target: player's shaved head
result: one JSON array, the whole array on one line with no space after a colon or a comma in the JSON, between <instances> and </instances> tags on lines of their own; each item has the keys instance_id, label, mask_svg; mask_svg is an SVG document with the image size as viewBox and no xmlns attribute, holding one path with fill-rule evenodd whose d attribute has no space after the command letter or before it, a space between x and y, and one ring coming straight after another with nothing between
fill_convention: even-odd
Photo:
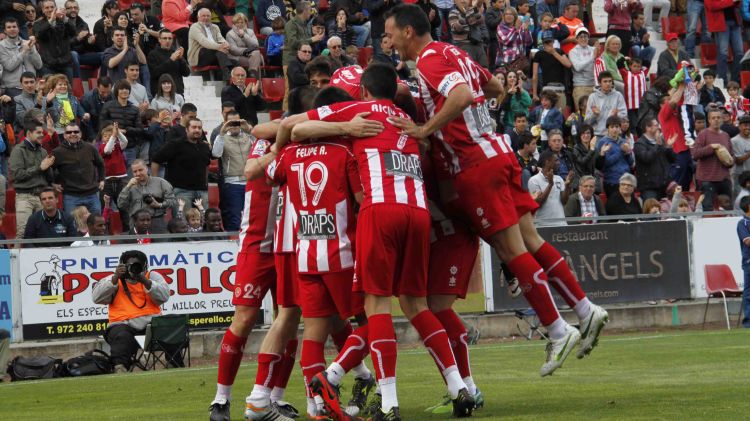
<instances>
[{"instance_id":1,"label":"player's shaved head","mask_svg":"<svg viewBox=\"0 0 750 421\"><path fill-rule=\"evenodd\" d=\"M369 65L362 75L361 81L361 85L369 92L372 97L379 99L387 99L394 100L397 89L397 74L393 66L379 63L374 63Z\"/></svg>"},{"instance_id":2,"label":"player's shaved head","mask_svg":"<svg viewBox=\"0 0 750 421\"><path fill-rule=\"evenodd\" d=\"M333 86L329 86L319 91L315 98L314 102L314 106L317 107L325 106L340 102L352 101L353 99L347 92L340 88Z\"/></svg>"},{"instance_id":3,"label":"player's shaved head","mask_svg":"<svg viewBox=\"0 0 750 421\"><path fill-rule=\"evenodd\" d=\"M430 33L431 28L429 20L426 14L420 7L413 4L400 4L389 11L386 15L386 20L392 18L397 28L402 29L406 28L408 26L412 27L417 36L421 36Z\"/></svg>"}]
</instances>

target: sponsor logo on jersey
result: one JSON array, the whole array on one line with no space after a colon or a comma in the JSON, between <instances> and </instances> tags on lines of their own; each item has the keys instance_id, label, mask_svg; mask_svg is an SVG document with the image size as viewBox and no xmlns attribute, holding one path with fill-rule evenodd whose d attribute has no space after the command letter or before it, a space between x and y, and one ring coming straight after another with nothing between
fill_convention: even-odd
<instances>
[{"instance_id":1,"label":"sponsor logo on jersey","mask_svg":"<svg viewBox=\"0 0 750 421\"><path fill-rule=\"evenodd\" d=\"M299 218L298 239L303 240L331 240L336 238L336 229L334 215L332 214L317 214L300 214Z\"/></svg>"},{"instance_id":2,"label":"sponsor logo on jersey","mask_svg":"<svg viewBox=\"0 0 750 421\"><path fill-rule=\"evenodd\" d=\"M330 108L329 106L322 106L317 109L319 118L321 120L330 115L334 113L333 112Z\"/></svg>"},{"instance_id":3,"label":"sponsor logo on jersey","mask_svg":"<svg viewBox=\"0 0 750 421\"><path fill-rule=\"evenodd\" d=\"M390 151L383 153L383 157L386 173L391 176L398 175L404 176L420 181L423 179L421 167L418 155L410 155L404 154L398 151Z\"/></svg>"}]
</instances>

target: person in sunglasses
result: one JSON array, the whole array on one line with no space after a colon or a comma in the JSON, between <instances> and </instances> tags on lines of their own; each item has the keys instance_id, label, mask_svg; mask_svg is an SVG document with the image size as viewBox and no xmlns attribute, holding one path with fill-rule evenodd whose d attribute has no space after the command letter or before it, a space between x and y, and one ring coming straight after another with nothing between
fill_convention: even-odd
<instances>
[{"instance_id":1,"label":"person in sunglasses","mask_svg":"<svg viewBox=\"0 0 750 421\"><path fill-rule=\"evenodd\" d=\"M61 145L53 150L52 154L55 158L53 166L55 177L53 185L58 192L64 192L63 202L65 214L69 214L76 206L84 206L92 213L101 214L101 207L98 192L104 188L104 163L95 146L91 143L81 141L81 129L76 123L72 122L65 126Z\"/></svg>"}]
</instances>

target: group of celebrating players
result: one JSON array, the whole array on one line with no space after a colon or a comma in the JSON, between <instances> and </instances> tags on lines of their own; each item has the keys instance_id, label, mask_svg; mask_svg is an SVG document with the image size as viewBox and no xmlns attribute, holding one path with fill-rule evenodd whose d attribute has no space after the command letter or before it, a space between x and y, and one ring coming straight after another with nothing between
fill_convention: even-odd
<instances>
[{"instance_id":1,"label":"group of celebrating players","mask_svg":"<svg viewBox=\"0 0 750 421\"><path fill-rule=\"evenodd\" d=\"M262 299L268 290L274 290L278 313L260 347L255 385L246 400L246 420L289 420L300 415L283 398L298 348L297 331L301 315L305 320L300 362L307 391L307 418L327 420L401 420L396 389L397 342L391 316L391 296L397 296L404 313L421 338L446 383L455 417L467 417L485 401L471 374L466 328L452 308L456 299L465 297L481 238L488 243L517 278L523 294L549 333L547 358L540 370L542 377L554 373L577 345L579 359L592 351L608 318L606 311L589 301L559 252L538 235L531 217L538 205L521 186L521 170L505 135L494 134L485 98L496 96L500 85L487 70L473 62L463 50L431 39L429 19L418 6L405 4L391 10L384 30L404 59L416 61L419 89L413 97L391 67L372 63L364 72L355 66L338 69L327 88L300 87L290 93L288 118L255 126L252 134L257 138L245 167L247 182L234 291L235 316L222 341L219 360L217 394L210 407L210 420L230 420L231 390L250 331L256 322ZM580 332L561 317L551 297L550 283L580 318ZM355 376L351 402L341 405L338 390L343 376L350 371ZM330 335L339 352L333 363L326 365L323 346ZM363 362L369 352L374 374ZM356 330L347 320L354 318Z\"/></svg>"}]
</instances>

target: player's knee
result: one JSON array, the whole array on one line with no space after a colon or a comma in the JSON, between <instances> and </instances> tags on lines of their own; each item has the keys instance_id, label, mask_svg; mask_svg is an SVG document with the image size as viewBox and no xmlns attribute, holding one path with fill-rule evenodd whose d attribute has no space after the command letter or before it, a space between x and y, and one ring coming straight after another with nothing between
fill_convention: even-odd
<instances>
[{"instance_id":1,"label":"player's knee","mask_svg":"<svg viewBox=\"0 0 750 421\"><path fill-rule=\"evenodd\" d=\"M410 320L418 314L423 311L428 309L427 303L425 297L415 297L411 296L401 295L399 298L399 302L402 310L405 316Z\"/></svg>"},{"instance_id":2,"label":"player's knee","mask_svg":"<svg viewBox=\"0 0 750 421\"><path fill-rule=\"evenodd\" d=\"M456 295L430 295L427 299L429 310L435 313L446 310L451 308L456 299Z\"/></svg>"},{"instance_id":3,"label":"player's knee","mask_svg":"<svg viewBox=\"0 0 750 421\"><path fill-rule=\"evenodd\" d=\"M251 330L256 321L259 309L255 307L243 306L235 306L235 313L231 324L230 329L234 334L238 334L241 336L247 336Z\"/></svg>"}]
</instances>

